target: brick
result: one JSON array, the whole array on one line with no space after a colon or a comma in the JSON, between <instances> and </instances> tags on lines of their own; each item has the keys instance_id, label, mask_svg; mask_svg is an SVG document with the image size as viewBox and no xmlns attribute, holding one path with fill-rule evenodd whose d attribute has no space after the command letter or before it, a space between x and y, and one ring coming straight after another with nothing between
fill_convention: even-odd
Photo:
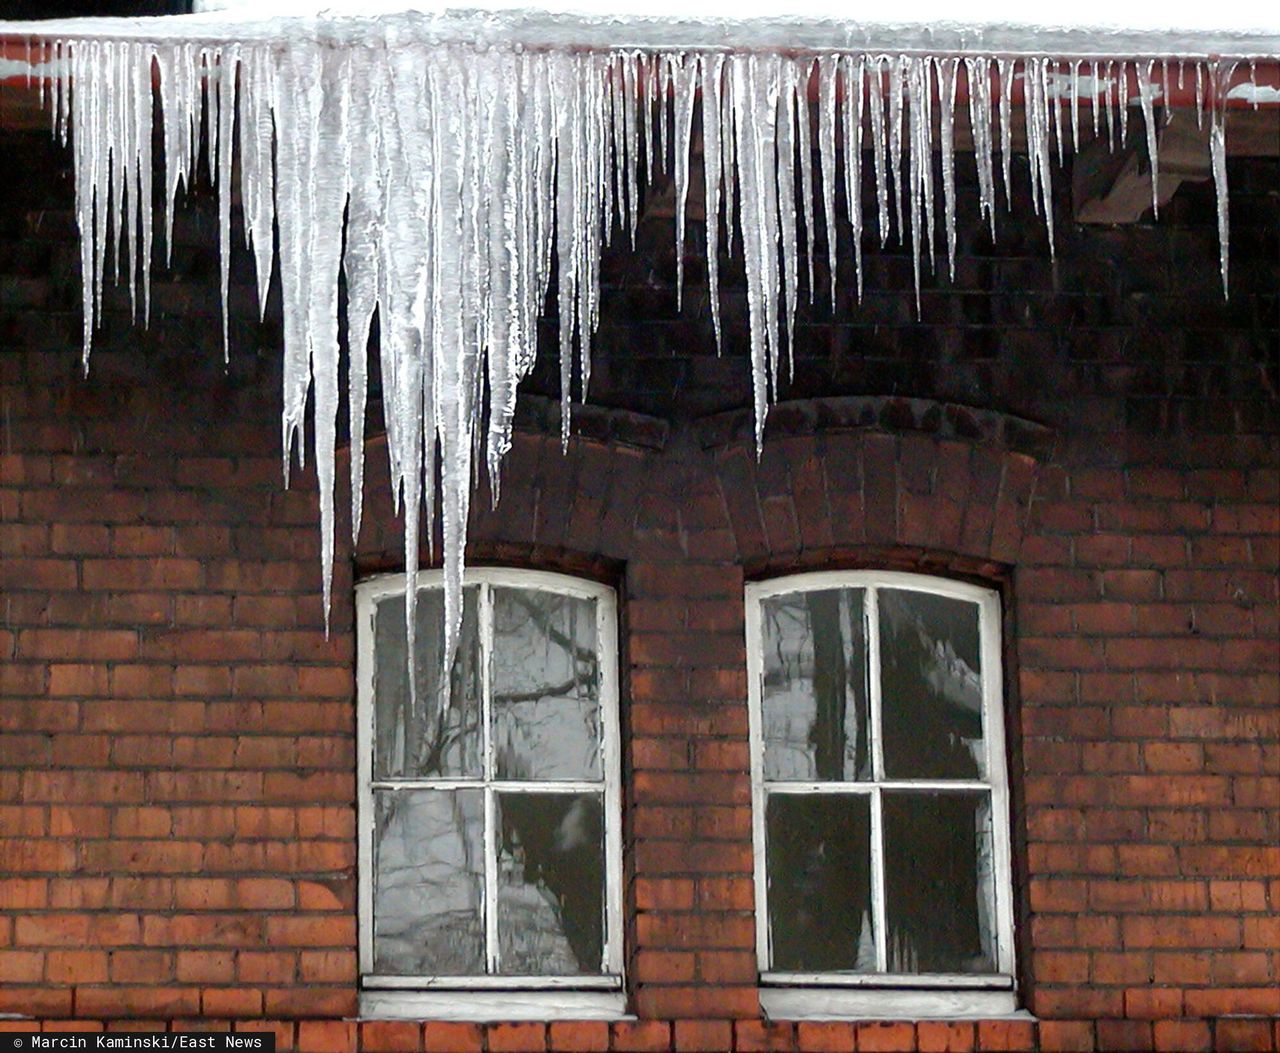
<instances>
[{"instance_id":1,"label":"brick","mask_svg":"<svg viewBox=\"0 0 1280 1053\"><path fill-rule=\"evenodd\" d=\"M805 1053L840 1053L855 1048L855 1026L845 1022L836 1022L800 1021L796 1027L796 1040L798 1049Z\"/></svg>"},{"instance_id":2,"label":"brick","mask_svg":"<svg viewBox=\"0 0 1280 1053\"><path fill-rule=\"evenodd\" d=\"M298 1023L298 1053L355 1053L357 1029L355 1022L343 1021L311 1021L303 1020Z\"/></svg>"},{"instance_id":3,"label":"brick","mask_svg":"<svg viewBox=\"0 0 1280 1053\"><path fill-rule=\"evenodd\" d=\"M1104 1019L1097 1022L1097 1047L1099 1051L1119 1051L1138 1053L1142 1051L1155 1049L1151 1023L1145 1021L1110 1019Z\"/></svg>"},{"instance_id":4,"label":"brick","mask_svg":"<svg viewBox=\"0 0 1280 1053\"><path fill-rule=\"evenodd\" d=\"M429 1053L482 1053L484 1033L481 1025L466 1023L442 1022L426 1022L423 1032L423 1049Z\"/></svg>"},{"instance_id":5,"label":"brick","mask_svg":"<svg viewBox=\"0 0 1280 1053\"><path fill-rule=\"evenodd\" d=\"M547 1049L547 1026L541 1023L529 1022L496 1024L490 1025L487 1031L488 1050L492 1053L540 1053Z\"/></svg>"},{"instance_id":6,"label":"brick","mask_svg":"<svg viewBox=\"0 0 1280 1053\"><path fill-rule=\"evenodd\" d=\"M1225 1018L1216 1021L1214 1028L1213 1049L1233 1053L1244 1053L1249 1050L1258 1053L1269 1053L1273 1049L1271 1021L1264 1019L1237 1019Z\"/></svg>"},{"instance_id":7,"label":"brick","mask_svg":"<svg viewBox=\"0 0 1280 1053\"><path fill-rule=\"evenodd\" d=\"M674 1049L679 1053L719 1053L732 1047L732 1026L730 1022L719 1020L676 1020L673 1027L674 1039Z\"/></svg>"},{"instance_id":8,"label":"brick","mask_svg":"<svg viewBox=\"0 0 1280 1053\"><path fill-rule=\"evenodd\" d=\"M788 1022L763 1020L740 1020L734 1022L734 1053L793 1053L797 1049L796 1025Z\"/></svg>"},{"instance_id":9,"label":"brick","mask_svg":"<svg viewBox=\"0 0 1280 1053\"><path fill-rule=\"evenodd\" d=\"M364 1053L419 1053L422 1047L422 1028L418 1023L405 1021L369 1020L360 1022L358 1047Z\"/></svg>"},{"instance_id":10,"label":"brick","mask_svg":"<svg viewBox=\"0 0 1280 1053\"><path fill-rule=\"evenodd\" d=\"M875 1051L875 1053L892 1053L892 1051L909 1051L915 1048L915 1026L909 1023L884 1022L861 1023L855 1026L857 1049L861 1051Z\"/></svg>"},{"instance_id":11,"label":"brick","mask_svg":"<svg viewBox=\"0 0 1280 1053\"><path fill-rule=\"evenodd\" d=\"M1095 1047L1093 1023L1085 1021L1042 1020L1038 1027L1040 1048L1044 1053L1093 1053Z\"/></svg>"},{"instance_id":12,"label":"brick","mask_svg":"<svg viewBox=\"0 0 1280 1053\"><path fill-rule=\"evenodd\" d=\"M667 1053L671 1048L672 1035L670 1023L658 1020L637 1020L611 1023L612 1049L618 1053Z\"/></svg>"},{"instance_id":13,"label":"brick","mask_svg":"<svg viewBox=\"0 0 1280 1053\"><path fill-rule=\"evenodd\" d=\"M917 1049L924 1053L966 1053L975 1049L975 1026L969 1021L940 1021L922 1020L916 1023L917 1041Z\"/></svg>"},{"instance_id":14,"label":"brick","mask_svg":"<svg viewBox=\"0 0 1280 1053\"><path fill-rule=\"evenodd\" d=\"M1195 1020L1157 1020L1153 1024L1154 1040L1154 1048L1162 1053L1205 1053L1212 1048L1210 1029L1206 1022Z\"/></svg>"},{"instance_id":15,"label":"brick","mask_svg":"<svg viewBox=\"0 0 1280 1053\"><path fill-rule=\"evenodd\" d=\"M577 1053L607 1053L609 1046L609 1024L603 1021L557 1021L550 1024L548 1048L553 1051L565 1050Z\"/></svg>"}]
</instances>

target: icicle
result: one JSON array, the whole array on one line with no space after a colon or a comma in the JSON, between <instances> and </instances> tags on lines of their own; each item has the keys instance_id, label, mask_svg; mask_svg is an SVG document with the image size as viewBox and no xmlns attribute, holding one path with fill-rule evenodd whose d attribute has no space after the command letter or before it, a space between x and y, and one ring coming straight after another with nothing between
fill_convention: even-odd
<instances>
[{"instance_id":1,"label":"icicle","mask_svg":"<svg viewBox=\"0 0 1280 1053\"><path fill-rule=\"evenodd\" d=\"M723 176L721 182L725 195L725 220L726 248L731 255L734 250L735 212L735 188L737 184L736 139L736 120L732 87L726 84L727 90L722 91L721 96L722 110L720 120L721 133L720 138L723 150L721 165Z\"/></svg>"},{"instance_id":2,"label":"icicle","mask_svg":"<svg viewBox=\"0 0 1280 1053\"><path fill-rule=\"evenodd\" d=\"M677 57L672 56L670 61L660 64L661 78L658 88L660 169L665 170L668 151L669 130L673 116L673 110L679 101L673 97L674 78L678 61Z\"/></svg>"},{"instance_id":3,"label":"icicle","mask_svg":"<svg viewBox=\"0 0 1280 1053\"><path fill-rule=\"evenodd\" d=\"M931 230L923 229L924 185L931 180L931 154L928 142L930 132L926 111L929 89L925 76L932 60L914 58L909 61L907 81L908 92L909 184L909 218L916 310L920 314L921 255L922 239L931 240Z\"/></svg>"},{"instance_id":4,"label":"icicle","mask_svg":"<svg viewBox=\"0 0 1280 1053\"><path fill-rule=\"evenodd\" d=\"M227 341L234 156L238 151L245 238L253 250L260 307L266 304L279 236L284 350L282 449L286 478L294 456L304 462L307 405L311 404L322 533L321 570L327 610L334 557L334 464L339 396L339 274L346 279L353 537L360 531L370 331L376 314L389 465L395 504L404 516L406 573L419 565L419 531L443 535L445 655L458 640L472 468L483 458L496 500L520 383L536 362L538 319L556 271L563 440L568 442L572 393L589 385L591 337L599 321L600 251L616 217L636 238L643 176L672 153L676 201L677 280L682 293L695 97L701 89L709 290L717 348L723 340L718 265L721 241L731 252L736 220L745 261L757 443L783 375L784 349L791 349L800 287L799 212L803 216L810 299L818 213L813 179L820 178L833 303L838 269L836 184L843 177L860 297L863 115L869 99L878 228L883 242L896 222L901 241L910 236L918 304L924 246L935 259L933 95L936 74L948 266L954 277L956 248L955 114L959 58L826 52L819 58L764 53L594 52L419 42L390 32L382 47L344 47L316 38L218 43L85 40L40 42L54 133L63 137L74 120L75 216L81 235L85 364L101 314L104 278L122 268L136 312L139 276L144 318L150 311L153 68L157 75L165 155L162 187L166 254L172 258L177 193L191 188L204 134L217 207L225 354ZM1032 201L1045 217L1051 253L1054 245L1053 146L1063 153L1063 65L1042 56L996 59L999 99L992 100L992 58L964 57L981 210L995 232L995 119L1006 202L1012 199L1012 84L1022 75ZM1223 290L1229 288L1225 103L1236 66L1196 62L1197 115L1202 122L1206 74L1211 80L1211 167L1217 190ZM1105 108L1108 140L1127 134L1129 67L1092 61L1090 82L1095 137ZM1168 104L1169 65L1144 58L1134 69L1156 193L1158 186L1156 92ZM1071 144L1079 147L1080 61L1070 61ZM415 589L406 592L406 628L413 653ZM809 82L817 85L817 142L810 127Z\"/></svg>"},{"instance_id":5,"label":"icicle","mask_svg":"<svg viewBox=\"0 0 1280 1053\"><path fill-rule=\"evenodd\" d=\"M913 60L918 70L917 79L923 86L921 113L922 123L919 143L922 153L920 168L922 179L926 234L931 273L936 274L936 264L933 153L933 95L932 78L934 62L929 56Z\"/></svg>"},{"instance_id":6,"label":"icicle","mask_svg":"<svg viewBox=\"0 0 1280 1053\"><path fill-rule=\"evenodd\" d=\"M985 215L989 223L992 237L995 238L995 189L993 160L991 83L989 59L981 57L965 58L966 71L969 87L969 109L979 190L980 215Z\"/></svg>"},{"instance_id":7,"label":"icicle","mask_svg":"<svg viewBox=\"0 0 1280 1053\"><path fill-rule=\"evenodd\" d=\"M741 228L746 267L757 450L762 449L764 420L775 379L778 347L776 300L778 287L777 261L778 227L776 192L776 134L778 57L751 54L729 57L727 68L733 98L743 210Z\"/></svg>"},{"instance_id":8,"label":"icicle","mask_svg":"<svg viewBox=\"0 0 1280 1053\"><path fill-rule=\"evenodd\" d=\"M1061 92L1057 89L1061 81L1061 67L1058 63L1054 76L1054 93L1049 100L1053 114L1053 133L1056 145L1058 163L1060 168L1065 164L1064 153L1064 138L1062 132L1062 121L1061 117L1062 105Z\"/></svg>"},{"instance_id":9,"label":"icicle","mask_svg":"<svg viewBox=\"0 0 1280 1053\"><path fill-rule=\"evenodd\" d=\"M1012 90L1014 75L1014 60L999 58L997 62L999 89L999 117L1001 162L1006 205L1007 210L1012 208L1011 164L1012 158Z\"/></svg>"},{"instance_id":10,"label":"icicle","mask_svg":"<svg viewBox=\"0 0 1280 1053\"><path fill-rule=\"evenodd\" d=\"M251 241L255 257L259 308L264 314L274 265L275 222L274 217L275 187L273 157L273 79L268 48L255 45L242 60L240 75L240 121L241 190L246 238Z\"/></svg>"},{"instance_id":11,"label":"icicle","mask_svg":"<svg viewBox=\"0 0 1280 1053\"><path fill-rule=\"evenodd\" d=\"M1093 138L1097 139L1100 133L1100 118L1099 109L1102 104L1099 98L1099 86L1101 82L1099 72L1099 63L1095 60L1091 66L1091 102Z\"/></svg>"},{"instance_id":12,"label":"icicle","mask_svg":"<svg viewBox=\"0 0 1280 1053\"><path fill-rule=\"evenodd\" d=\"M675 100L676 112L674 177L676 197L676 224L677 308L681 307L684 282L685 229L692 140L693 115L698 75L698 64L695 58L680 56L675 74ZM665 93L663 104L665 111Z\"/></svg>"},{"instance_id":13,"label":"icicle","mask_svg":"<svg viewBox=\"0 0 1280 1053\"><path fill-rule=\"evenodd\" d=\"M781 63L778 73L776 174L780 236L782 241L783 267L781 282L786 324L786 376L791 377L796 306L799 281L799 260L795 188L795 118L797 102L797 71L793 62Z\"/></svg>"},{"instance_id":14,"label":"icicle","mask_svg":"<svg viewBox=\"0 0 1280 1053\"><path fill-rule=\"evenodd\" d=\"M1129 109L1129 85L1130 63L1121 63L1119 77L1120 144L1124 146L1128 141L1127 136Z\"/></svg>"},{"instance_id":15,"label":"icicle","mask_svg":"<svg viewBox=\"0 0 1280 1053\"><path fill-rule=\"evenodd\" d=\"M837 264L837 238L835 192L837 176L835 143L836 107L838 59L834 56L823 56L818 62L818 135L824 222L826 234L831 303L834 311L836 303Z\"/></svg>"},{"instance_id":16,"label":"icicle","mask_svg":"<svg viewBox=\"0 0 1280 1053\"><path fill-rule=\"evenodd\" d=\"M233 45L222 53L213 75L216 79L220 107L218 117L217 148L210 144L217 158L211 156L210 165L216 165L219 220L220 276L224 362L229 362L229 321L228 312L231 241L231 221L233 134L236 109L236 96L239 50Z\"/></svg>"},{"instance_id":17,"label":"icicle","mask_svg":"<svg viewBox=\"0 0 1280 1053\"><path fill-rule=\"evenodd\" d=\"M799 110L797 126L800 165L801 199L805 228L805 244L807 268L807 281L810 305L815 301L814 275L815 229L815 213L813 191L813 172L809 98L809 86L816 68L816 62L813 58L797 59L796 77L798 86L797 103Z\"/></svg>"},{"instance_id":18,"label":"icicle","mask_svg":"<svg viewBox=\"0 0 1280 1053\"><path fill-rule=\"evenodd\" d=\"M1055 253L1054 203L1053 196L1048 107L1054 104L1048 99L1047 58L1029 58L1025 66L1025 93L1024 111L1027 128L1028 149L1031 171L1033 198L1044 217L1051 259Z\"/></svg>"},{"instance_id":19,"label":"icicle","mask_svg":"<svg viewBox=\"0 0 1280 1053\"><path fill-rule=\"evenodd\" d=\"M611 132L613 147L612 153L619 225L624 231L629 228L635 184L629 174L633 171L634 159L631 152L631 133L629 117L634 108L627 104L626 55L617 55L611 60L612 110ZM558 138L558 129L553 134Z\"/></svg>"},{"instance_id":20,"label":"icicle","mask_svg":"<svg viewBox=\"0 0 1280 1053\"><path fill-rule=\"evenodd\" d=\"M1115 130L1118 122L1113 118L1113 103L1115 88L1115 82L1113 76L1113 64L1108 61L1103 86L1103 96L1108 144L1111 151L1114 152L1116 148Z\"/></svg>"},{"instance_id":21,"label":"icicle","mask_svg":"<svg viewBox=\"0 0 1280 1053\"><path fill-rule=\"evenodd\" d=\"M668 132L667 108L668 104L667 86L670 80L671 65L679 60L676 56L668 55L646 56L641 69L644 87L644 141L648 164L649 181L656 177L657 173L666 167ZM655 134L655 109L660 129L660 139Z\"/></svg>"},{"instance_id":22,"label":"icicle","mask_svg":"<svg viewBox=\"0 0 1280 1053\"><path fill-rule=\"evenodd\" d=\"M941 153L946 237L949 277L954 282L955 272L956 242L954 125L959 59L937 59L937 68L941 114Z\"/></svg>"},{"instance_id":23,"label":"icicle","mask_svg":"<svg viewBox=\"0 0 1280 1053\"><path fill-rule=\"evenodd\" d=\"M703 153L705 193L704 209L707 235L708 290L717 350L718 354L722 346L721 318L719 296L719 223L721 175L723 159L721 144L721 90L724 66L723 54L703 55L699 61L702 89ZM733 218L730 213L725 220L731 227Z\"/></svg>"},{"instance_id":24,"label":"icicle","mask_svg":"<svg viewBox=\"0 0 1280 1053\"><path fill-rule=\"evenodd\" d=\"M357 145L349 135L344 147L343 168L348 172L349 192L347 242L343 260L348 302L348 403L351 452L351 485L352 543L357 543L361 526L364 471L364 443L368 366L368 340L382 280L378 247L383 234L381 225L384 197L380 161L384 147L377 117L383 111L385 65L375 62L363 48L353 53L351 76L364 90L351 92L351 129L365 129L371 138ZM255 106L242 102L241 135L242 172L251 149L253 176L245 176L246 181L261 177L257 127L246 127L245 115L254 114ZM241 99L259 88L252 63L242 66L245 90ZM490 391L504 387L500 377L495 384L494 361L505 359L496 348L490 359ZM271 241L271 228L253 233L255 249L260 240ZM260 204L245 193L246 217ZM254 229L246 219L246 231L252 233ZM492 429L495 415L491 406L490 420Z\"/></svg>"},{"instance_id":25,"label":"icicle","mask_svg":"<svg viewBox=\"0 0 1280 1053\"><path fill-rule=\"evenodd\" d=\"M1210 156L1216 194L1218 229L1220 248L1220 268L1224 297L1229 297L1229 214L1226 157L1226 103L1236 66L1233 62L1224 70L1220 63L1215 63L1211 71L1212 79L1212 120L1210 132Z\"/></svg>"},{"instance_id":26,"label":"icicle","mask_svg":"<svg viewBox=\"0 0 1280 1053\"><path fill-rule=\"evenodd\" d=\"M893 212L899 244L905 241L905 228L902 211L902 198L903 186L901 172L904 99L903 70L907 60L904 56L889 59L889 158L892 183Z\"/></svg>"},{"instance_id":27,"label":"icicle","mask_svg":"<svg viewBox=\"0 0 1280 1053\"><path fill-rule=\"evenodd\" d=\"M864 97L864 61L862 56L842 56L841 63L845 91L843 109L843 138L845 161L846 203L851 224L854 253L857 297L861 303L864 288L862 245L863 224L862 203L862 156Z\"/></svg>"},{"instance_id":28,"label":"icicle","mask_svg":"<svg viewBox=\"0 0 1280 1053\"><path fill-rule=\"evenodd\" d=\"M1153 95L1154 87L1152 81L1153 61L1147 61L1145 68L1139 63L1135 67L1139 96L1146 134L1146 142L1150 167L1153 213L1158 219L1159 195L1158 131L1156 127L1153 104Z\"/></svg>"},{"instance_id":29,"label":"icicle","mask_svg":"<svg viewBox=\"0 0 1280 1053\"><path fill-rule=\"evenodd\" d=\"M638 101L637 94L639 55L633 51L621 55L623 79L623 122L625 138L625 151L623 157L629 204L628 223L632 248L635 248L639 217L639 194L637 176L640 155L637 110ZM574 92L580 91L581 85L577 84ZM578 107L580 114L582 102L579 98Z\"/></svg>"},{"instance_id":30,"label":"icicle","mask_svg":"<svg viewBox=\"0 0 1280 1053\"><path fill-rule=\"evenodd\" d=\"M63 146L67 145L71 119L71 103L72 87L70 46L67 42L59 40L57 44L56 54L58 85L58 128L60 141Z\"/></svg>"},{"instance_id":31,"label":"icicle","mask_svg":"<svg viewBox=\"0 0 1280 1053\"><path fill-rule=\"evenodd\" d=\"M151 269L154 229L153 201L152 96L152 53L150 48L138 45L132 85L135 150L134 165L136 173L137 196L132 207L138 212L141 225L141 259L140 263L143 294L143 323L149 324L150 313Z\"/></svg>"},{"instance_id":32,"label":"icicle","mask_svg":"<svg viewBox=\"0 0 1280 1053\"><path fill-rule=\"evenodd\" d=\"M1195 65L1195 103L1197 124L1197 128L1203 128L1204 100L1204 82L1205 64L1198 61Z\"/></svg>"},{"instance_id":33,"label":"icicle","mask_svg":"<svg viewBox=\"0 0 1280 1053\"><path fill-rule=\"evenodd\" d=\"M1070 65L1071 75L1071 115L1072 147L1073 151L1078 151L1080 147L1079 110L1080 77L1079 72L1081 62L1077 60L1073 60Z\"/></svg>"},{"instance_id":34,"label":"icicle","mask_svg":"<svg viewBox=\"0 0 1280 1053\"><path fill-rule=\"evenodd\" d=\"M889 236L888 205L888 195L886 177L885 138L885 116L884 111L882 57L870 58L869 80L873 160L876 183L878 229L881 246L885 245Z\"/></svg>"}]
</instances>

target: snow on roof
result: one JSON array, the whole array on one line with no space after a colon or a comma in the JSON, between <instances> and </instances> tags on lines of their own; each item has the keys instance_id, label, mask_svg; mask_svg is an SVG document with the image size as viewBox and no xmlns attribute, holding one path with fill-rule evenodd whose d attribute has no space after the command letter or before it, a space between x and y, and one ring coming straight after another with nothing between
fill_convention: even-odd
<instances>
[{"instance_id":1,"label":"snow on roof","mask_svg":"<svg viewBox=\"0 0 1280 1053\"><path fill-rule=\"evenodd\" d=\"M195 14L147 18L99 18L0 23L0 36L133 38L137 39L250 40L307 36L350 42L393 21L413 41L518 43L527 46L824 50L828 49L940 54L1031 54L1061 57L1213 57L1274 59L1280 56L1280 4L1204 4L1118 5L1110 0L1083 0L1042 10L1014 0L983 0L966 6L964 19L957 19L954 0L922 0L892 8L890 17L868 9L851 11L845 0L798 0L782 5L754 0L555 0L540 4L524 0L481 0L463 5L447 2L408 4L394 0L198 0Z\"/></svg>"}]
</instances>

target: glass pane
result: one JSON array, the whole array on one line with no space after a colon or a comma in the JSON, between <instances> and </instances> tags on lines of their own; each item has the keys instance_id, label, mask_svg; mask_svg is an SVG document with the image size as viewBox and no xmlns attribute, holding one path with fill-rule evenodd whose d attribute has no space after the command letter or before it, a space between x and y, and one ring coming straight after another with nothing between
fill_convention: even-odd
<instances>
[{"instance_id":1,"label":"glass pane","mask_svg":"<svg viewBox=\"0 0 1280 1053\"><path fill-rule=\"evenodd\" d=\"M870 866L870 798L865 793L773 794L768 799L766 814L767 841L768 903L771 940L772 969L789 971L875 971L876 961L872 917Z\"/></svg>"},{"instance_id":2,"label":"glass pane","mask_svg":"<svg viewBox=\"0 0 1280 1053\"><path fill-rule=\"evenodd\" d=\"M978 606L974 603L918 592L884 589L878 593L881 667L884 774L889 778L985 778Z\"/></svg>"},{"instance_id":3,"label":"glass pane","mask_svg":"<svg viewBox=\"0 0 1280 1053\"><path fill-rule=\"evenodd\" d=\"M764 651L763 718L766 780L863 780L872 776L869 746L864 599L862 588L812 591L768 598L762 602L762 631Z\"/></svg>"},{"instance_id":4,"label":"glass pane","mask_svg":"<svg viewBox=\"0 0 1280 1053\"><path fill-rule=\"evenodd\" d=\"M419 589L415 615L415 659L416 701L410 701L406 655L405 605L403 596L388 597L379 602L375 621L375 658L374 683L376 743L374 778L475 777L482 775L479 734L480 706L479 701L478 588L465 589L462 635L447 689L441 677L444 615L443 592L439 589Z\"/></svg>"},{"instance_id":5,"label":"glass pane","mask_svg":"<svg viewBox=\"0 0 1280 1053\"><path fill-rule=\"evenodd\" d=\"M979 973L996 971L991 813L988 793L885 792L883 799L884 849L889 971L909 973L946 972Z\"/></svg>"},{"instance_id":6,"label":"glass pane","mask_svg":"<svg viewBox=\"0 0 1280 1053\"><path fill-rule=\"evenodd\" d=\"M374 845L374 970L386 974L445 975L481 974L485 973L484 888L483 868L484 818L483 790L376 791Z\"/></svg>"},{"instance_id":7,"label":"glass pane","mask_svg":"<svg viewBox=\"0 0 1280 1053\"><path fill-rule=\"evenodd\" d=\"M501 973L505 975L572 975L601 973L603 967L605 866L602 800L600 794L502 793L498 794L498 927Z\"/></svg>"},{"instance_id":8,"label":"glass pane","mask_svg":"<svg viewBox=\"0 0 1280 1053\"><path fill-rule=\"evenodd\" d=\"M528 589L494 588L493 597L492 719L496 778L516 780L557 779L597 779L601 778L598 644L595 601Z\"/></svg>"}]
</instances>

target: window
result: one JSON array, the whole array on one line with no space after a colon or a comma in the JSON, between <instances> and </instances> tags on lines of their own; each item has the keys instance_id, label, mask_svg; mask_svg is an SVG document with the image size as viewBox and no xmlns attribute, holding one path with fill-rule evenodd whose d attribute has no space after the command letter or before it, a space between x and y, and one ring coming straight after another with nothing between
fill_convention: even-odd
<instances>
[{"instance_id":1,"label":"window","mask_svg":"<svg viewBox=\"0 0 1280 1053\"><path fill-rule=\"evenodd\" d=\"M439 573L419 574L415 622L414 697L409 692L403 575L382 576L357 587L360 826L360 953L365 1015L493 1016L612 1015L622 1010L616 620L613 593L604 586L551 574L513 570L467 570L461 643L447 680L442 674L443 590Z\"/></svg>"},{"instance_id":2,"label":"window","mask_svg":"<svg viewBox=\"0 0 1280 1053\"><path fill-rule=\"evenodd\" d=\"M758 947L765 1011L774 1016L864 1016L997 1015L1015 1011L1006 764L1001 707L1000 608L996 593L972 585L903 573L848 572L801 575L747 585L747 616L756 862Z\"/></svg>"}]
</instances>

